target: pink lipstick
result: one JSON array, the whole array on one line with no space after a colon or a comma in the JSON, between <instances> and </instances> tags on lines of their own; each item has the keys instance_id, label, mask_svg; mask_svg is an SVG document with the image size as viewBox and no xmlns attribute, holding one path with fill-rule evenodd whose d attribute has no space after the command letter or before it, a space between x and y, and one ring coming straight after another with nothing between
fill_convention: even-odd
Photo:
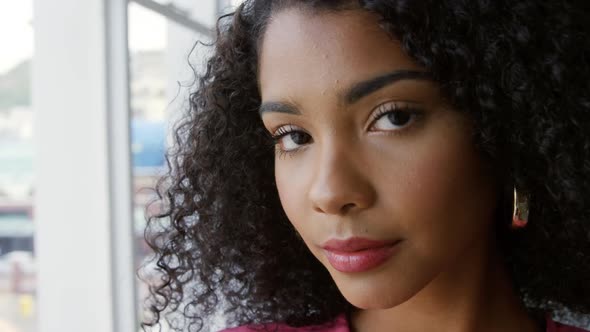
<instances>
[{"instance_id":1,"label":"pink lipstick","mask_svg":"<svg viewBox=\"0 0 590 332\"><path fill-rule=\"evenodd\" d=\"M356 237L343 240L332 239L322 245L325 254L330 263L337 271L350 273L367 271L382 264L390 258L397 250L397 244L402 240L388 241L379 241Z\"/></svg>"}]
</instances>

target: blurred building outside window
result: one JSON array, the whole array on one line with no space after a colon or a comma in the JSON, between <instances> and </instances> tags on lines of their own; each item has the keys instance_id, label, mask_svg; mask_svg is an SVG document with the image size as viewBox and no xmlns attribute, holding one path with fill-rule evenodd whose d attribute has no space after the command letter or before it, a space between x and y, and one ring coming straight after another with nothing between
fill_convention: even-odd
<instances>
[{"instance_id":1,"label":"blurred building outside window","mask_svg":"<svg viewBox=\"0 0 590 332\"><path fill-rule=\"evenodd\" d=\"M0 2L0 38L5 46L0 53L0 331L13 332L36 332L35 306L36 302L36 267L34 241L34 212L33 203L35 173L34 168L33 120L34 114L31 104L31 67L33 56L33 30L32 26L33 8L32 0Z\"/></svg>"}]
</instances>

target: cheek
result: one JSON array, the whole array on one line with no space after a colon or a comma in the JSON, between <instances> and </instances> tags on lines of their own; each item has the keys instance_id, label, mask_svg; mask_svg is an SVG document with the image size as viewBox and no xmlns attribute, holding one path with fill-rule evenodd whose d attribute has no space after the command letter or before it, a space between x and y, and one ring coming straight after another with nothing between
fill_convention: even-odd
<instances>
[{"instance_id":1,"label":"cheek","mask_svg":"<svg viewBox=\"0 0 590 332\"><path fill-rule=\"evenodd\" d=\"M442 135L448 139L429 143L414 151L411 158L406 159L401 171L404 175L391 198L390 204L398 209L400 215L399 219L416 249L424 255L445 255L460 250L476 239L480 239L487 231L491 221L494 207L494 190L491 180L484 171L479 156L471 145L465 142L470 142L469 137Z\"/></svg>"},{"instance_id":2,"label":"cheek","mask_svg":"<svg viewBox=\"0 0 590 332\"><path fill-rule=\"evenodd\" d=\"M277 188L282 206L287 216L299 233L305 233L304 226L296 221L306 220L303 216L306 211L305 206L305 198L304 193L306 192L304 186L306 173L304 172L293 163L292 160L284 161L277 160L275 163L275 176Z\"/></svg>"}]
</instances>

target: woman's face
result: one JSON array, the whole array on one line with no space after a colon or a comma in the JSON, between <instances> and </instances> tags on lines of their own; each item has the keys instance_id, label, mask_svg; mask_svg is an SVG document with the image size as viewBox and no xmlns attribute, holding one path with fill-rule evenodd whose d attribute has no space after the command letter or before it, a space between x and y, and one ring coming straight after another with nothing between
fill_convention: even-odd
<instances>
[{"instance_id":1,"label":"woman's face","mask_svg":"<svg viewBox=\"0 0 590 332\"><path fill-rule=\"evenodd\" d=\"M278 139L275 166L276 183L284 210L313 255L324 265L347 300L359 308L389 308L406 301L443 274L448 276L470 252L475 252L488 240L496 198L493 180L474 147L469 118L453 110L443 99L437 85L423 74L423 69L404 53L396 42L378 26L376 16L360 10L331 13L316 13L290 8L274 15L263 37L260 55L259 82L262 100L261 115L265 128ZM385 241L379 244L360 241L327 242L331 240L348 240L352 238Z\"/></svg>"}]
</instances>

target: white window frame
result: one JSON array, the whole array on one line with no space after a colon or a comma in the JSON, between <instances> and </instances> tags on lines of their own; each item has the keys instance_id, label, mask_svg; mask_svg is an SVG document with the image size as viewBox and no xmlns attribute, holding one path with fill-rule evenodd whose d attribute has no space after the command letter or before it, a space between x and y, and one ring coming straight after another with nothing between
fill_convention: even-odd
<instances>
[{"instance_id":1,"label":"white window frame","mask_svg":"<svg viewBox=\"0 0 590 332\"><path fill-rule=\"evenodd\" d=\"M127 41L127 0L56 0L50 1L34 0L35 53L33 68L33 106L35 110L36 167L37 177L35 198L36 246L38 269L38 326L40 332L61 331L137 331L134 277L129 132Z\"/></svg>"}]
</instances>

